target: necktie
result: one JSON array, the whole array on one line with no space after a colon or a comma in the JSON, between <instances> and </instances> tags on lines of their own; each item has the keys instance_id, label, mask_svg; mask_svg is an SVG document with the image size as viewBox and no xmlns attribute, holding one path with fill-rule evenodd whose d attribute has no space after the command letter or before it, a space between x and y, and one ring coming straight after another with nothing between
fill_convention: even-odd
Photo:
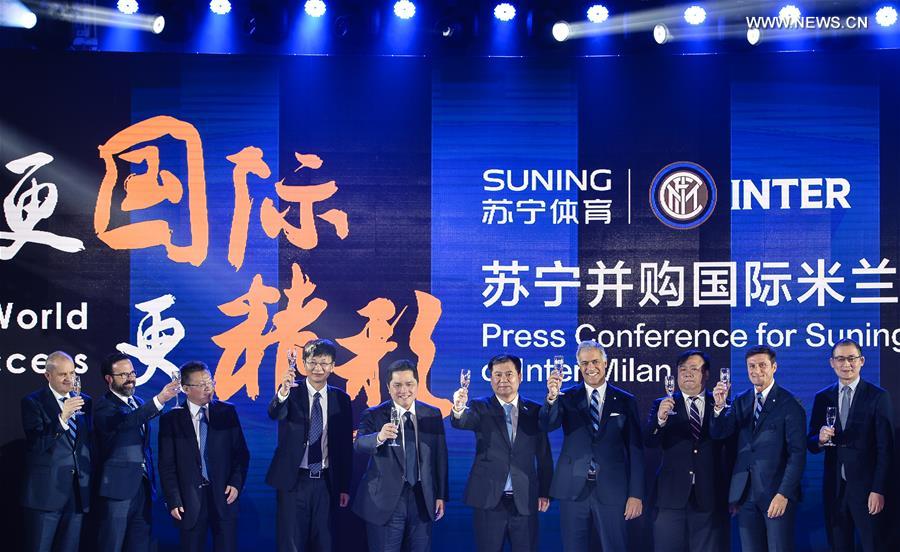
<instances>
[{"instance_id":1,"label":"necktie","mask_svg":"<svg viewBox=\"0 0 900 552\"><path fill-rule=\"evenodd\" d=\"M129 397L128 400L128 405L131 409L133 411L137 410L138 406L135 401L133 397ZM140 428L142 437L145 435L145 426L143 423Z\"/></svg>"},{"instance_id":2,"label":"necktie","mask_svg":"<svg viewBox=\"0 0 900 552\"><path fill-rule=\"evenodd\" d=\"M757 425L763 408L763 401L764 401L762 392L756 392L756 404L754 412L754 429Z\"/></svg>"},{"instance_id":3,"label":"necktie","mask_svg":"<svg viewBox=\"0 0 900 552\"><path fill-rule=\"evenodd\" d=\"M845 432L851 404L851 398L852 388L845 385L841 391L842 392L840 414L841 427Z\"/></svg>"},{"instance_id":4,"label":"necktie","mask_svg":"<svg viewBox=\"0 0 900 552\"><path fill-rule=\"evenodd\" d=\"M200 444L199 442L201 461L201 474L204 480L209 481L207 465L207 449L208 421L206 407L201 407L199 414L199 432Z\"/></svg>"},{"instance_id":5,"label":"necktie","mask_svg":"<svg viewBox=\"0 0 900 552\"><path fill-rule=\"evenodd\" d=\"M321 472L323 462L321 437L323 433L323 414L321 404L321 394L317 391L313 397L313 402L310 419L310 423L308 453L308 467L311 473L317 473Z\"/></svg>"},{"instance_id":6,"label":"necktie","mask_svg":"<svg viewBox=\"0 0 900 552\"><path fill-rule=\"evenodd\" d=\"M404 415L404 430L405 468L405 477L406 481L410 486L414 486L418 481L418 457L417 452L415 428L411 417L411 413L407 411Z\"/></svg>"},{"instance_id":7,"label":"necktie","mask_svg":"<svg viewBox=\"0 0 900 552\"><path fill-rule=\"evenodd\" d=\"M702 422L697 404L699 397L693 396L689 398L691 403L690 408L690 423L692 436L694 440L699 440L701 435L701 430Z\"/></svg>"},{"instance_id":8,"label":"necktie","mask_svg":"<svg viewBox=\"0 0 900 552\"><path fill-rule=\"evenodd\" d=\"M145 442L143 449L144 462L142 464L142 469L145 476L152 480L149 476L148 467L151 461L149 454L150 451ZM127 403L130 409L134 411L138 409L138 406L133 397L129 397ZM146 427L144 423L140 427L141 436L144 438L146 434Z\"/></svg>"},{"instance_id":9,"label":"necktie","mask_svg":"<svg viewBox=\"0 0 900 552\"><path fill-rule=\"evenodd\" d=\"M592 427L594 432L598 434L600 427L600 395L598 390L594 389L591 394L590 409Z\"/></svg>"},{"instance_id":10,"label":"necktie","mask_svg":"<svg viewBox=\"0 0 900 552\"><path fill-rule=\"evenodd\" d=\"M77 431L76 426L77 422L75 416L71 416L67 422L68 429L67 432L73 443L73 445L76 440L77 436ZM59 400L61 404L65 402L66 398L62 396Z\"/></svg>"},{"instance_id":11,"label":"necktie","mask_svg":"<svg viewBox=\"0 0 900 552\"><path fill-rule=\"evenodd\" d=\"M514 434L512 418L512 411L513 405L508 403L503 405L505 413L505 419L510 443L512 446ZM513 490L512 486L511 473L509 472L505 485L504 492L512 492Z\"/></svg>"}]
</instances>

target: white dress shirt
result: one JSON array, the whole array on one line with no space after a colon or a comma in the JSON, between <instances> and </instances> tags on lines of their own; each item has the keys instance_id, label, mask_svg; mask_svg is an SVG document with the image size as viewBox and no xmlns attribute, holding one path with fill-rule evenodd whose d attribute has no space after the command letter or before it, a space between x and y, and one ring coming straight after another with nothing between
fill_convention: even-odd
<instances>
[{"instance_id":1,"label":"white dress shirt","mask_svg":"<svg viewBox=\"0 0 900 552\"><path fill-rule=\"evenodd\" d=\"M199 431L200 427L200 411L202 407L206 410L207 423L209 424L210 416L208 404L203 407L200 406L195 404L189 400L186 401L192 421L198 446L198 451L200 448L200 435Z\"/></svg>"},{"instance_id":2,"label":"white dress shirt","mask_svg":"<svg viewBox=\"0 0 900 552\"><path fill-rule=\"evenodd\" d=\"M328 468L328 435L327 431L328 423L328 405L327 392L328 388L327 384L319 391L312 387L308 380L304 380L309 402L308 420L311 420L312 410L314 403L314 396L317 391L320 395L320 404L322 412L322 432L321 439L322 469ZM308 469L309 442L307 442L307 446L300 464L300 468Z\"/></svg>"}]
</instances>

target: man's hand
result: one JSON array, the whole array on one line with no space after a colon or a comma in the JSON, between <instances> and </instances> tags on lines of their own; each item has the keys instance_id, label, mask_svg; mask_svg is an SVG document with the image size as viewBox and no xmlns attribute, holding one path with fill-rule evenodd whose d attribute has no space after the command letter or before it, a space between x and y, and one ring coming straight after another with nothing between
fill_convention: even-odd
<instances>
[{"instance_id":1,"label":"man's hand","mask_svg":"<svg viewBox=\"0 0 900 552\"><path fill-rule=\"evenodd\" d=\"M818 442L820 446L828 442L833 438L836 433L834 427L830 428L827 426L822 426L819 433Z\"/></svg>"},{"instance_id":2,"label":"man's hand","mask_svg":"<svg viewBox=\"0 0 900 552\"><path fill-rule=\"evenodd\" d=\"M460 388L453 394L453 409L458 413L462 411L466 408L468 399L468 388Z\"/></svg>"},{"instance_id":3,"label":"man's hand","mask_svg":"<svg viewBox=\"0 0 900 552\"><path fill-rule=\"evenodd\" d=\"M82 396L68 397L62 404L61 411L61 416L63 420L67 422L73 416L76 411L80 411L85 402Z\"/></svg>"},{"instance_id":4,"label":"man's hand","mask_svg":"<svg viewBox=\"0 0 900 552\"><path fill-rule=\"evenodd\" d=\"M552 403L558 398L562 382L562 377L561 373L552 370L547 380L547 387L548 391L547 396L547 402Z\"/></svg>"},{"instance_id":5,"label":"man's hand","mask_svg":"<svg viewBox=\"0 0 900 552\"><path fill-rule=\"evenodd\" d=\"M784 496L780 494L776 494L773 498L768 509L767 514L770 519L781 517L785 513L788 503L788 499Z\"/></svg>"},{"instance_id":6,"label":"man's hand","mask_svg":"<svg viewBox=\"0 0 900 552\"><path fill-rule=\"evenodd\" d=\"M294 385L295 379L295 375L293 370L288 370L284 375L279 386L278 394L284 397L289 395L291 390Z\"/></svg>"},{"instance_id":7,"label":"man's hand","mask_svg":"<svg viewBox=\"0 0 900 552\"><path fill-rule=\"evenodd\" d=\"M174 380L164 386L160 392L156 397L160 404L164 404L177 395L179 391L180 385L180 381Z\"/></svg>"},{"instance_id":8,"label":"man's hand","mask_svg":"<svg viewBox=\"0 0 900 552\"><path fill-rule=\"evenodd\" d=\"M239 491L234 487L229 485L225 487L226 503L230 505L238 499Z\"/></svg>"},{"instance_id":9,"label":"man's hand","mask_svg":"<svg viewBox=\"0 0 900 552\"><path fill-rule=\"evenodd\" d=\"M389 439L395 439L399 434L398 429L395 425L390 422L385 423L377 435L377 438L379 442L383 443Z\"/></svg>"},{"instance_id":10,"label":"man's hand","mask_svg":"<svg viewBox=\"0 0 900 552\"><path fill-rule=\"evenodd\" d=\"M170 515L175 519L179 521L183 520L182 519L182 515L184 512L184 508L182 507L177 507L170 510Z\"/></svg>"},{"instance_id":11,"label":"man's hand","mask_svg":"<svg viewBox=\"0 0 900 552\"><path fill-rule=\"evenodd\" d=\"M629 497L626 502L624 516L626 520L631 520L641 516L642 512L642 500L634 497Z\"/></svg>"},{"instance_id":12,"label":"man's hand","mask_svg":"<svg viewBox=\"0 0 900 552\"><path fill-rule=\"evenodd\" d=\"M726 400L729 390L729 386L723 382L719 381L715 386L713 390L713 396L716 409L720 409L726 407Z\"/></svg>"},{"instance_id":13,"label":"man's hand","mask_svg":"<svg viewBox=\"0 0 900 552\"><path fill-rule=\"evenodd\" d=\"M344 508L345 508L349 505L349 501L350 497L348 493L340 493L339 496L339 507Z\"/></svg>"},{"instance_id":14,"label":"man's hand","mask_svg":"<svg viewBox=\"0 0 900 552\"><path fill-rule=\"evenodd\" d=\"M885 502L885 496L874 492L871 492L868 497L868 511L870 515L875 515L879 513L883 510Z\"/></svg>"},{"instance_id":15,"label":"man's hand","mask_svg":"<svg viewBox=\"0 0 900 552\"><path fill-rule=\"evenodd\" d=\"M546 497L539 497L538 502L538 508L539 512L545 512L549 509L550 503L550 499Z\"/></svg>"},{"instance_id":16,"label":"man's hand","mask_svg":"<svg viewBox=\"0 0 900 552\"><path fill-rule=\"evenodd\" d=\"M444 516L445 510L445 502L441 499L435 499L435 521L439 520Z\"/></svg>"},{"instance_id":17,"label":"man's hand","mask_svg":"<svg viewBox=\"0 0 900 552\"><path fill-rule=\"evenodd\" d=\"M666 422L670 412L674 410L675 404L675 400L670 397L665 397L660 403L657 414L657 419L663 422Z\"/></svg>"}]
</instances>

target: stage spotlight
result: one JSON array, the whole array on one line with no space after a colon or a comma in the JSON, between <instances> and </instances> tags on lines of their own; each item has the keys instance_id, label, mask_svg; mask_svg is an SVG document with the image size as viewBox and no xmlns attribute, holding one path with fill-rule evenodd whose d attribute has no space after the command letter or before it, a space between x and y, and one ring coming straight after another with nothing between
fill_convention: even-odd
<instances>
[{"instance_id":1,"label":"stage spotlight","mask_svg":"<svg viewBox=\"0 0 900 552\"><path fill-rule=\"evenodd\" d=\"M552 28L552 35L555 40L559 42L563 42L568 38L570 33L570 29L569 24L563 21L561 21L554 24Z\"/></svg>"},{"instance_id":2,"label":"stage spotlight","mask_svg":"<svg viewBox=\"0 0 900 552\"><path fill-rule=\"evenodd\" d=\"M781 8L779 12L779 18L786 23L784 24L793 25L798 24L800 20L802 15L800 10L796 6L792 5L787 5Z\"/></svg>"},{"instance_id":3,"label":"stage spotlight","mask_svg":"<svg viewBox=\"0 0 900 552\"><path fill-rule=\"evenodd\" d=\"M155 34L161 34L165 27L165 19L162 15L158 15L153 19L151 31Z\"/></svg>"},{"instance_id":4,"label":"stage spotlight","mask_svg":"<svg viewBox=\"0 0 900 552\"><path fill-rule=\"evenodd\" d=\"M689 24L694 25L698 25L704 22L707 16L705 9L697 5L693 5L685 9L683 16L685 21Z\"/></svg>"},{"instance_id":5,"label":"stage spotlight","mask_svg":"<svg viewBox=\"0 0 900 552\"><path fill-rule=\"evenodd\" d=\"M211 0L209 4L209 8L214 14L219 15L224 15L229 14L232 8L230 0Z\"/></svg>"},{"instance_id":6,"label":"stage spotlight","mask_svg":"<svg viewBox=\"0 0 900 552\"><path fill-rule=\"evenodd\" d=\"M746 37L749 44L754 46L758 44L760 40L761 36L760 30L757 28L749 28L746 33Z\"/></svg>"},{"instance_id":7,"label":"stage spotlight","mask_svg":"<svg viewBox=\"0 0 900 552\"><path fill-rule=\"evenodd\" d=\"M883 27L888 27L894 25L898 18L897 10L891 6L883 6L876 13L876 22Z\"/></svg>"},{"instance_id":8,"label":"stage spotlight","mask_svg":"<svg viewBox=\"0 0 900 552\"><path fill-rule=\"evenodd\" d=\"M587 12L587 18L590 22L595 23L601 23L607 20L609 16L609 10L603 5L598 4L590 6Z\"/></svg>"},{"instance_id":9,"label":"stage spotlight","mask_svg":"<svg viewBox=\"0 0 900 552\"><path fill-rule=\"evenodd\" d=\"M20 2L16 0L4 0L0 6L0 26L31 29L37 24L37 17L30 9Z\"/></svg>"},{"instance_id":10,"label":"stage spotlight","mask_svg":"<svg viewBox=\"0 0 900 552\"><path fill-rule=\"evenodd\" d=\"M323 16L326 12L326 3L322 0L307 0L304 5L304 10L307 15L317 18Z\"/></svg>"},{"instance_id":11,"label":"stage spotlight","mask_svg":"<svg viewBox=\"0 0 900 552\"><path fill-rule=\"evenodd\" d=\"M118 0L117 5L118 10L123 13L129 15L136 13L139 9L139 5L137 0Z\"/></svg>"},{"instance_id":12,"label":"stage spotlight","mask_svg":"<svg viewBox=\"0 0 900 552\"><path fill-rule=\"evenodd\" d=\"M399 0L394 5L393 9L395 16L401 19L407 20L413 17L416 12L415 4L409 0Z\"/></svg>"},{"instance_id":13,"label":"stage spotlight","mask_svg":"<svg viewBox=\"0 0 900 552\"><path fill-rule=\"evenodd\" d=\"M669 41L671 37L671 35L666 25L662 24L656 24L653 29L653 37L656 43L661 45Z\"/></svg>"},{"instance_id":14,"label":"stage spotlight","mask_svg":"<svg viewBox=\"0 0 900 552\"><path fill-rule=\"evenodd\" d=\"M504 2L496 5L493 12L496 19L500 21L505 22L511 21L515 17L516 13L516 9L512 4Z\"/></svg>"}]
</instances>

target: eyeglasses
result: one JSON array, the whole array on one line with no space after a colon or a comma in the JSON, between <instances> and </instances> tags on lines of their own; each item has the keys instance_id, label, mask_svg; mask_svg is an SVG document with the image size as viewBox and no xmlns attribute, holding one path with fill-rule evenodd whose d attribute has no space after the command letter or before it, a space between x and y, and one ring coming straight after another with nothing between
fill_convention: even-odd
<instances>
[{"instance_id":1,"label":"eyeglasses","mask_svg":"<svg viewBox=\"0 0 900 552\"><path fill-rule=\"evenodd\" d=\"M121 378L128 379L136 376L136 375L135 371L132 371L128 372L111 374L112 377L117 378Z\"/></svg>"},{"instance_id":2,"label":"eyeglasses","mask_svg":"<svg viewBox=\"0 0 900 552\"><path fill-rule=\"evenodd\" d=\"M863 357L858 355L851 356L843 356L831 357L835 363L841 364L845 362L854 363L860 360Z\"/></svg>"},{"instance_id":3,"label":"eyeglasses","mask_svg":"<svg viewBox=\"0 0 900 552\"><path fill-rule=\"evenodd\" d=\"M333 366L335 362L317 362L307 361L305 364L310 368L317 368L325 370Z\"/></svg>"},{"instance_id":4,"label":"eyeglasses","mask_svg":"<svg viewBox=\"0 0 900 552\"><path fill-rule=\"evenodd\" d=\"M194 384L182 384L182 387L192 387L207 388L211 388L215 386L215 380L209 380L211 381L202 382Z\"/></svg>"}]
</instances>

